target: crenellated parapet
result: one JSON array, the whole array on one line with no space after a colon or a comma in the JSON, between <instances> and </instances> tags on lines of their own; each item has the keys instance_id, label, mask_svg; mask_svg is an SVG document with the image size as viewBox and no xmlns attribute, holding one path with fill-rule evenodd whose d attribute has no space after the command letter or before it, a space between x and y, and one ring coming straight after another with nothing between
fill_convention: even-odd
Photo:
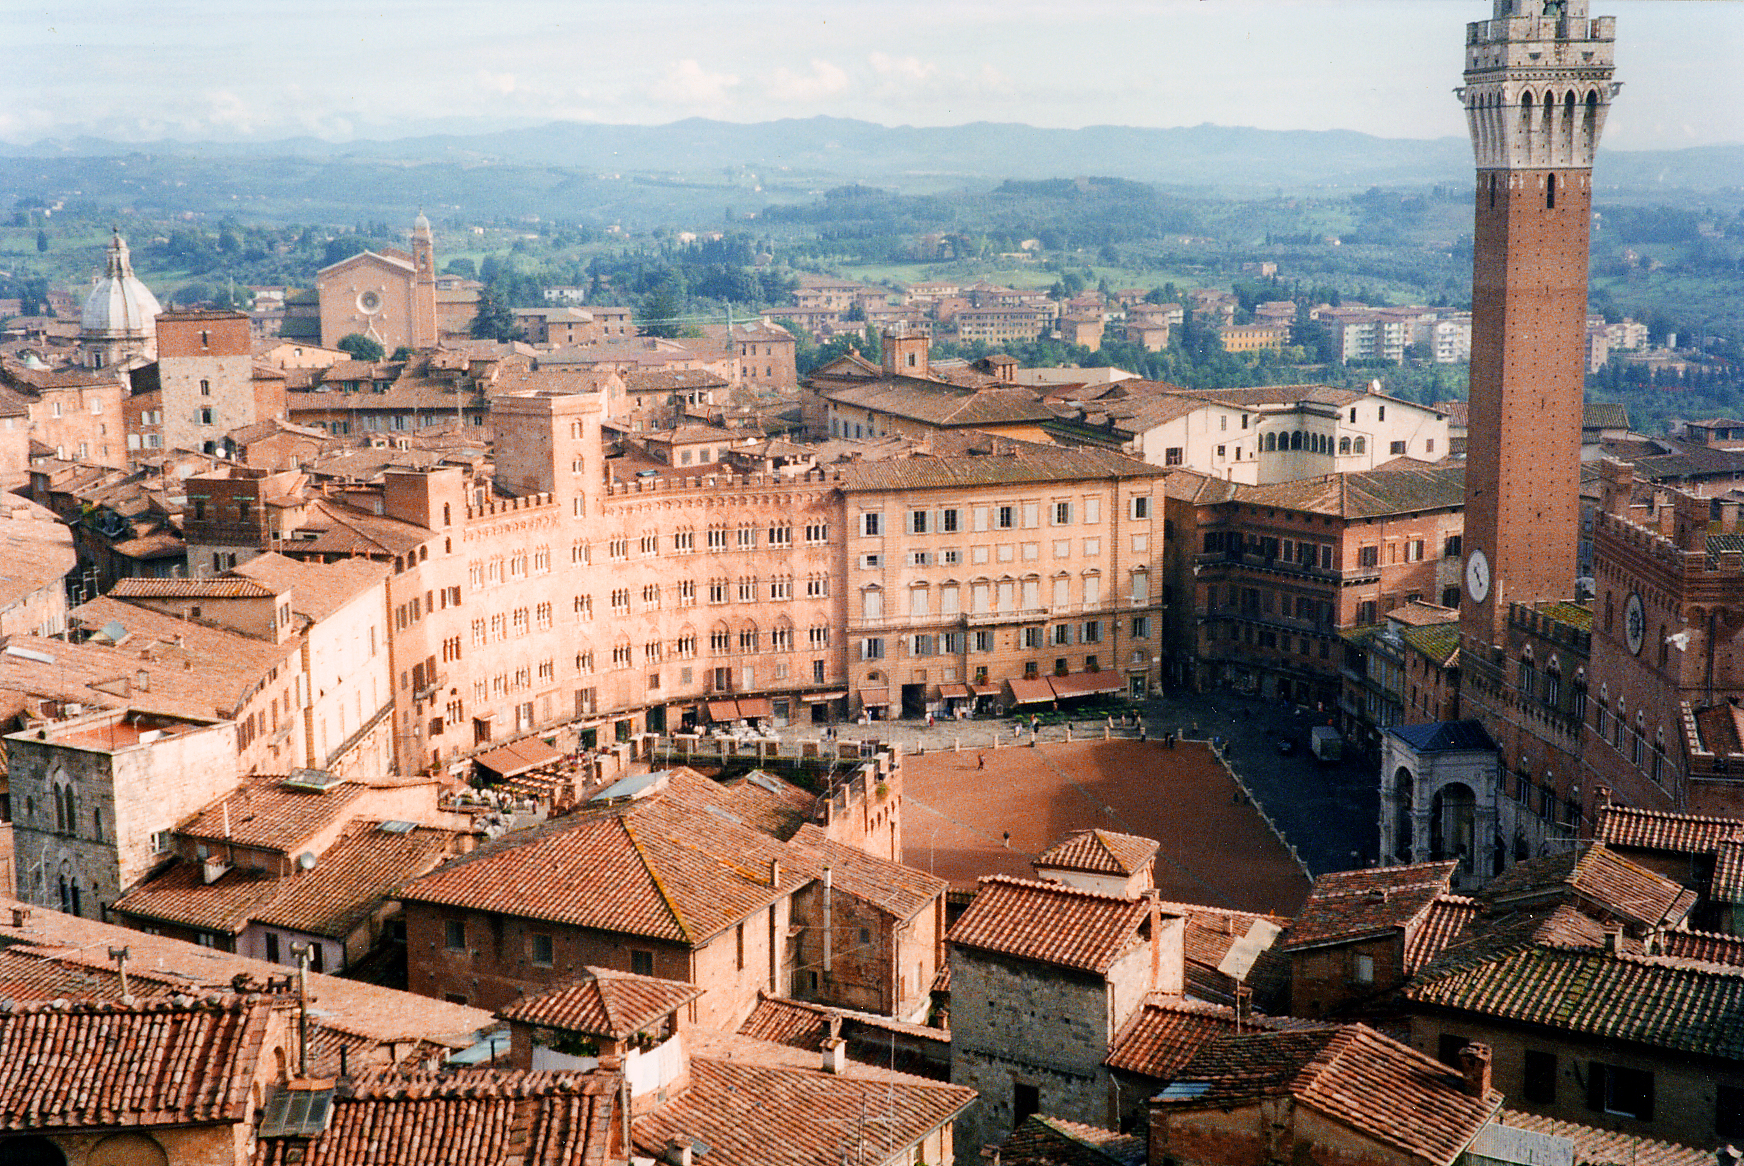
<instances>
[{"instance_id":1,"label":"crenellated parapet","mask_svg":"<svg viewBox=\"0 0 1744 1166\"><path fill-rule=\"evenodd\" d=\"M1494 18L1467 25L1465 84L1456 91L1465 106L1478 169L1590 169L1617 84L1613 82L1615 17L1587 17L1585 0L1496 0Z\"/></svg>"}]
</instances>

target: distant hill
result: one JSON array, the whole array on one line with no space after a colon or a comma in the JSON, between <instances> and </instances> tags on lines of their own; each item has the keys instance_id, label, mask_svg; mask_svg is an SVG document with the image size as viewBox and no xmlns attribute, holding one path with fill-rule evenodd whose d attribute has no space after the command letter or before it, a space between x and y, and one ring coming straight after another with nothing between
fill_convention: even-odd
<instances>
[{"instance_id":1,"label":"distant hill","mask_svg":"<svg viewBox=\"0 0 1744 1166\"><path fill-rule=\"evenodd\" d=\"M304 137L257 143L178 142L124 143L88 138L0 147L0 158L54 160L144 155L236 163L290 158L309 163L457 164L467 166L554 167L587 173L663 174L694 182L734 185L755 181L767 190L795 190L856 180L907 190L937 189L1006 178L1028 179L1093 174L1190 187L1308 190L1466 182L1472 173L1469 145L1463 138L1387 139L1350 131L1276 131L1208 125L1174 128L1099 126L1063 130L988 122L946 127L886 127L858 120L819 117L749 124L690 119L656 127L559 122L513 130L338 143ZM1744 186L1744 144L1660 151L1601 152L1598 180L1602 186L1704 190ZM14 165L4 168L15 175L29 168Z\"/></svg>"}]
</instances>

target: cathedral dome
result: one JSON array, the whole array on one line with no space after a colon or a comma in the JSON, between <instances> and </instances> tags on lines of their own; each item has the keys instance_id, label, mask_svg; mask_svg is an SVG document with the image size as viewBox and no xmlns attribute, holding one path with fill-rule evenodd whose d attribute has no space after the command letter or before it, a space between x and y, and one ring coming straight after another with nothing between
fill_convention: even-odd
<instances>
[{"instance_id":1,"label":"cathedral dome","mask_svg":"<svg viewBox=\"0 0 1744 1166\"><path fill-rule=\"evenodd\" d=\"M84 303L81 319L81 332L88 337L148 337L153 334L155 318L161 313L161 306L147 286L133 274L127 244L116 232L109 246L107 275L95 284Z\"/></svg>"}]
</instances>

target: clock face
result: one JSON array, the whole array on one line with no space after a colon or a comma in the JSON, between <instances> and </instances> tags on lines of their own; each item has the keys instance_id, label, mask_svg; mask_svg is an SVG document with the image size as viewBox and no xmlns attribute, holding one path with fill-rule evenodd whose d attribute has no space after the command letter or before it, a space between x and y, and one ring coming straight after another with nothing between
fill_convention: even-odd
<instances>
[{"instance_id":1,"label":"clock face","mask_svg":"<svg viewBox=\"0 0 1744 1166\"><path fill-rule=\"evenodd\" d=\"M1472 600L1479 603L1483 602L1488 596L1491 582L1490 571L1487 557L1481 549L1475 549L1468 556L1465 575L1467 591Z\"/></svg>"},{"instance_id":2,"label":"clock face","mask_svg":"<svg viewBox=\"0 0 1744 1166\"><path fill-rule=\"evenodd\" d=\"M1644 606L1639 593L1631 592L1626 602L1624 617L1624 631L1626 644L1632 654L1640 654L1644 643L1645 623Z\"/></svg>"}]
</instances>

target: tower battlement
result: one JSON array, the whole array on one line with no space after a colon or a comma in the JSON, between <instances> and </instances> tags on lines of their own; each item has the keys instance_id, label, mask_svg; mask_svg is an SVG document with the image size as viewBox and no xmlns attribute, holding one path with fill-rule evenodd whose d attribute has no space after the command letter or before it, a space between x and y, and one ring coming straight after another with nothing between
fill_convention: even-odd
<instances>
[{"instance_id":1,"label":"tower battlement","mask_svg":"<svg viewBox=\"0 0 1744 1166\"><path fill-rule=\"evenodd\" d=\"M1616 85L1611 80L1614 67L1615 17L1587 17L1585 0L1495 0L1495 18L1467 25L1465 84L1455 91L1464 103L1478 169L1590 169Z\"/></svg>"}]
</instances>

